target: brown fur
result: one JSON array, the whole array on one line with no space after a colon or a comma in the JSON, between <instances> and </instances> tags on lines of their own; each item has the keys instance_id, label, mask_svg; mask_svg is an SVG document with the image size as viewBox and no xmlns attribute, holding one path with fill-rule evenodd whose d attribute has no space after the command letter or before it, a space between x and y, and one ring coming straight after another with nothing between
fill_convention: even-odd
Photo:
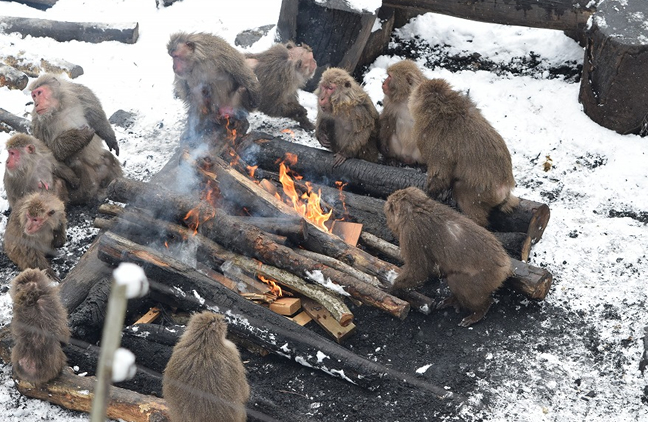
<instances>
[{"instance_id":1,"label":"brown fur","mask_svg":"<svg viewBox=\"0 0 648 422\"><path fill-rule=\"evenodd\" d=\"M393 290L410 289L423 285L430 276L435 276L438 270L446 280L452 296L440 303L439 308L450 306L461 307L469 310L473 313L461 321L460 326L468 326L480 320L486 313L492 303L491 294L501 286L506 278L511 274L511 262L501 243L487 230L449 207L432 200L421 189L411 187L394 192L389 196L384 208L388 226L399 239L402 257L405 263L393 285Z\"/></svg>"},{"instance_id":2,"label":"brown fur","mask_svg":"<svg viewBox=\"0 0 648 422\"><path fill-rule=\"evenodd\" d=\"M318 88L315 92L318 96L318 112L316 124L316 137L322 146L328 148L335 153L336 159L334 165L336 167L343 163L347 158L358 158L373 162L377 162L378 156L377 138L378 134L378 113L368 94L361 87L349 74L346 70L338 68L329 68L322 75Z\"/></svg>"},{"instance_id":3,"label":"brown fur","mask_svg":"<svg viewBox=\"0 0 648 422\"><path fill-rule=\"evenodd\" d=\"M260 99L260 84L251 68L246 64L244 55L218 36L206 33L188 33L181 32L171 35L167 47L169 55L173 58L173 68L175 75L174 85L176 94L188 107L188 129L189 137L212 131L215 127L222 127L230 123L239 128L243 127L247 130L247 112L257 109Z\"/></svg>"},{"instance_id":4,"label":"brown fur","mask_svg":"<svg viewBox=\"0 0 648 422\"><path fill-rule=\"evenodd\" d=\"M79 180L72 170L64 164L57 161L49 149L43 142L32 136L25 134L16 134L7 141L6 145L9 155L7 160L3 179L9 205L13 208L18 200L28 194L40 190L50 191L55 194L64 202L68 200L68 191L66 185L66 181L72 186L78 186Z\"/></svg>"},{"instance_id":5,"label":"brown fur","mask_svg":"<svg viewBox=\"0 0 648 422\"><path fill-rule=\"evenodd\" d=\"M28 381L37 385L47 382L57 377L66 364L66 357L61 348L61 343L67 343L71 335L67 323L67 313L60 300L58 288L52 285L52 281L46 276L44 271L28 268L11 281L10 294L13 300L13 316L11 324L11 331L15 343L12 350L11 359L14 371L19 379Z\"/></svg>"},{"instance_id":6,"label":"brown fur","mask_svg":"<svg viewBox=\"0 0 648 422\"><path fill-rule=\"evenodd\" d=\"M317 67L317 63L313 57L312 49L307 45L296 46L293 42L283 44L276 44L264 52L246 55L246 62L253 68L262 89L258 110L270 116L277 117L287 117L297 121L304 130L314 130L314 125L308 119L306 109L299 103L298 90L304 87L308 81L312 78Z\"/></svg>"},{"instance_id":7,"label":"brown fur","mask_svg":"<svg viewBox=\"0 0 648 422\"><path fill-rule=\"evenodd\" d=\"M422 82L410 98L409 106L415 121L414 137L428 168L428 189L433 196L446 189L452 188L453 196L462 212L482 226L486 226L491 209L498 206L505 212L511 212L520 202L511 192L515 185L510 154L503 139L484 117L469 97L452 90L449 84L443 79L433 79Z\"/></svg>"},{"instance_id":8,"label":"brown fur","mask_svg":"<svg viewBox=\"0 0 648 422\"><path fill-rule=\"evenodd\" d=\"M185 421L200 422L224 421L233 422L246 420L245 405L249 398L249 386L246 379L245 370L236 346L226 338L227 326L223 316L206 311L192 316L185 332L175 347L164 372L163 383L163 395L168 404L172 422L181 422Z\"/></svg>"},{"instance_id":9,"label":"brown fur","mask_svg":"<svg viewBox=\"0 0 648 422\"><path fill-rule=\"evenodd\" d=\"M50 74L44 74L30 85L34 106L32 113L32 133L46 144L57 160L70 167L80 180L78 188L69 187L70 203L83 204L103 199L103 190L111 181L122 175L121 166L113 154L102 147L101 139L118 154L119 150L116 138L98 99L90 89L82 85L70 82Z\"/></svg>"},{"instance_id":10,"label":"brown fur","mask_svg":"<svg viewBox=\"0 0 648 422\"><path fill-rule=\"evenodd\" d=\"M39 191L30 194L18 200L8 219L4 239L4 248L7 255L21 270L32 268L46 269L51 277L56 277L52 271L47 256L55 254L55 249L63 246L66 239L67 221L63 202L52 193Z\"/></svg>"},{"instance_id":11,"label":"brown fur","mask_svg":"<svg viewBox=\"0 0 648 422\"><path fill-rule=\"evenodd\" d=\"M420 163L424 164L420 151L413 136L414 120L408 106L408 101L411 93L418 85L426 79L422 72L412 60L404 60L387 67L388 76L382 85L384 94L383 109L380 115L379 124L380 129L379 138L379 145L381 153L387 158L392 158L408 164Z\"/></svg>"}]
</instances>

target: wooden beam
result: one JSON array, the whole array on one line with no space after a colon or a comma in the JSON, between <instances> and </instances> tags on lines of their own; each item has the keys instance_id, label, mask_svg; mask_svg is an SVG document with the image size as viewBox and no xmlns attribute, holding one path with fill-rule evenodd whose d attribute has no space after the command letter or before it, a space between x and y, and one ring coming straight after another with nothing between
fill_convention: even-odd
<instances>
[{"instance_id":1,"label":"wooden beam","mask_svg":"<svg viewBox=\"0 0 648 422\"><path fill-rule=\"evenodd\" d=\"M409 12L416 11L422 13L433 12L471 20L509 25L515 25L569 31L584 31L589 17L596 11L595 6L581 5L588 3L574 0L519 0L513 1L491 0L383 0L383 6L405 9Z\"/></svg>"}]
</instances>

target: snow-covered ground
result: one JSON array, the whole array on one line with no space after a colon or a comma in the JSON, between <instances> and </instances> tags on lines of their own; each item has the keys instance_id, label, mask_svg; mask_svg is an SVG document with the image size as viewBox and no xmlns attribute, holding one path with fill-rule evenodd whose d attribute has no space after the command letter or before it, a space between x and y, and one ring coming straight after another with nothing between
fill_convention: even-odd
<instances>
[{"instance_id":1,"label":"snow-covered ground","mask_svg":"<svg viewBox=\"0 0 648 422\"><path fill-rule=\"evenodd\" d=\"M648 409L642 401L645 381L637 366L642 352L643 329L648 323L646 304L648 189L648 141L634 135L620 135L597 125L584 114L578 100L579 84L539 72L531 76L518 76L505 72L469 71L452 72L442 68L425 69L426 76L446 78L456 89L470 91L470 95L505 140L511 152L518 196L549 204L552 217L541 241L533 247L531 262L554 273L554 285L543 305L558 306L595 329L599 342L590 350L572 350L566 355L534 349L506 351L510 359L525 362L526 383L498 383L496 392L486 379L479 382L482 392L494 393L495 400L488 412L490 420L545 421L647 421ZM145 179L163 166L177 145L185 115L182 104L172 95L173 72L165 47L171 33L178 31L206 31L220 35L233 45L236 35L243 30L277 22L281 0L239 0L235 2L185 0L157 10L154 1L105 0L97 3L84 0L61 0L45 13L17 3L0 2L0 15L94 22L139 22L140 39L134 44L66 42L62 44L50 39L0 34L0 54L24 54L31 58L64 59L83 67L85 74L75 80L95 90L108 116L120 109L136 113L136 123L127 130L115 127L122 151L119 158L127 176ZM503 63L537 54L543 66L552 67L567 62L582 63L583 51L577 43L556 31L486 24L430 14L415 19L398 32L402 40L417 36L433 45L442 45L450 54L479 54L485 59ZM0 421L48 420L65 421L86 420L86 415L71 414L47 403L23 397L15 390L8 365L0 365ZM381 85L387 66L401 58L381 55L364 75L365 88L376 103L382 99ZM26 118L31 109L29 91L0 89L0 107ZM251 118L251 128L261 124L282 128L295 125L286 119L271 119L256 113ZM0 294L0 326L11 322L11 302L7 292ZM306 91L299 96L313 121L316 114L316 97ZM274 29L248 50L261 51L273 43ZM311 135L295 128L297 142L316 145ZM3 188L0 188L0 212L8 208ZM3 233L7 218L0 215L0 229ZM0 174L7 154L2 150ZM0 143L11 135L0 132Z\"/></svg>"}]
</instances>

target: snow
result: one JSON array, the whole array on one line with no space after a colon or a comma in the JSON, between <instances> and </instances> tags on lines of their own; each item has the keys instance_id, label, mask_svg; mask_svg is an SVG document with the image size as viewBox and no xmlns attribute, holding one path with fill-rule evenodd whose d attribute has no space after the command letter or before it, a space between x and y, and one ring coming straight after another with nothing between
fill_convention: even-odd
<instances>
[{"instance_id":1,"label":"snow","mask_svg":"<svg viewBox=\"0 0 648 422\"><path fill-rule=\"evenodd\" d=\"M479 363L510 383L481 379L475 397L488 392L494 397L488 408L490 420L544 421L587 420L648 421L648 408L641 402L645 381L637 366L642 352L643 328L648 325L646 276L648 272L646 223L627 216L645 216L648 209L648 173L646 169L648 142L635 135L620 135L596 124L585 115L578 101L579 84L558 78L518 76L506 72L468 71L453 72L442 68L425 69L426 76L446 78L457 90L468 91L492 125L501 133L511 151L517 196L549 204L552 217L541 241L532 247L531 264L546 267L554 276L554 284L542 306L556 306L594 329L598 337L597 356L570 335L550 340L563 346L548 352L535 349L505 350ZM234 7L223 7L222 2L185 0L157 10L154 1L109 1L61 0L45 13L14 2L0 2L1 15L95 22L139 22L140 38L134 45L111 42L92 44L74 41L59 43L50 39L0 34L0 51L24 51L26 56L60 59L83 66L85 73L74 81L94 89L109 116L120 109L136 113L135 124L128 129L115 127L120 144L120 158L127 176L145 180L165 164L177 145L185 114L182 104L172 94L173 74L165 43L175 31L204 31L218 34L233 45L238 32L277 21L281 0L239 0ZM575 42L556 31L485 24L429 14L416 19L399 31L402 37L419 36L456 54L478 54L497 63L537 54L543 63L554 65L569 61L582 63L583 51ZM54 420L62 422L87 420L87 416L19 395L10 377L10 365L0 365L0 413L3 421ZM376 60L364 76L364 86L374 102L382 100L381 86L387 66L402 58L384 55ZM0 107L26 118L31 110L29 91L0 89ZM262 123L278 129L294 125L286 119L271 119L253 112L250 119L252 130ZM11 301L7 292L0 294L0 326L11 321ZM299 98L313 120L316 114L316 97L303 91ZM309 133L294 128L294 141L313 146L318 144ZM261 51L273 43L274 28L248 51ZM522 368L504 368L499 362L524 361ZM0 212L8 209L4 188L0 188ZM0 154L0 172L4 172L5 150ZM6 217L0 214L0 231L4 231ZM0 132L0 143L11 135ZM519 332L511 332L511 338L525 335ZM545 172L544 162L552 164Z\"/></svg>"},{"instance_id":2,"label":"snow","mask_svg":"<svg viewBox=\"0 0 648 422\"><path fill-rule=\"evenodd\" d=\"M142 297L148 292L149 288L148 281L142 268L135 264L125 262L120 264L113 272L113 277L117 285L126 285L126 298L130 299Z\"/></svg>"},{"instance_id":3,"label":"snow","mask_svg":"<svg viewBox=\"0 0 648 422\"><path fill-rule=\"evenodd\" d=\"M132 379L136 372L137 368L135 364L135 355L130 351L124 348L118 348L113 355L112 374L112 382L120 382Z\"/></svg>"}]
</instances>

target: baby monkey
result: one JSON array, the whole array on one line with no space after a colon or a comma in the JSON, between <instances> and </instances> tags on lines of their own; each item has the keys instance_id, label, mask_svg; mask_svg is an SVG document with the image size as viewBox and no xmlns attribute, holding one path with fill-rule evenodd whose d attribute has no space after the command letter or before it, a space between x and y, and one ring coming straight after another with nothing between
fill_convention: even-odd
<instances>
[{"instance_id":1,"label":"baby monkey","mask_svg":"<svg viewBox=\"0 0 648 422\"><path fill-rule=\"evenodd\" d=\"M67 313L60 300L58 287L54 286L43 270L33 269L26 269L11 281L10 294L13 301L13 318L11 324L11 331L15 344L12 350L11 359L14 371L18 378L39 385L47 382L57 377L66 364L66 357L62 350L61 343L65 344L69 341L70 333L67 322Z\"/></svg>"},{"instance_id":2,"label":"baby monkey","mask_svg":"<svg viewBox=\"0 0 648 422\"><path fill-rule=\"evenodd\" d=\"M493 302L491 294L500 287L512 272L510 259L501 244L494 235L465 216L445 205L439 203L428 197L426 193L414 186L394 192L388 197L384 209L388 226L399 239L402 257L405 263L393 284L393 290L411 289L419 287L425 283L429 277L437 275L439 271L446 280L451 293L449 297L438 304L437 309L453 306L457 310L464 308L473 312L461 321L460 326L467 327L482 319Z\"/></svg>"}]
</instances>

